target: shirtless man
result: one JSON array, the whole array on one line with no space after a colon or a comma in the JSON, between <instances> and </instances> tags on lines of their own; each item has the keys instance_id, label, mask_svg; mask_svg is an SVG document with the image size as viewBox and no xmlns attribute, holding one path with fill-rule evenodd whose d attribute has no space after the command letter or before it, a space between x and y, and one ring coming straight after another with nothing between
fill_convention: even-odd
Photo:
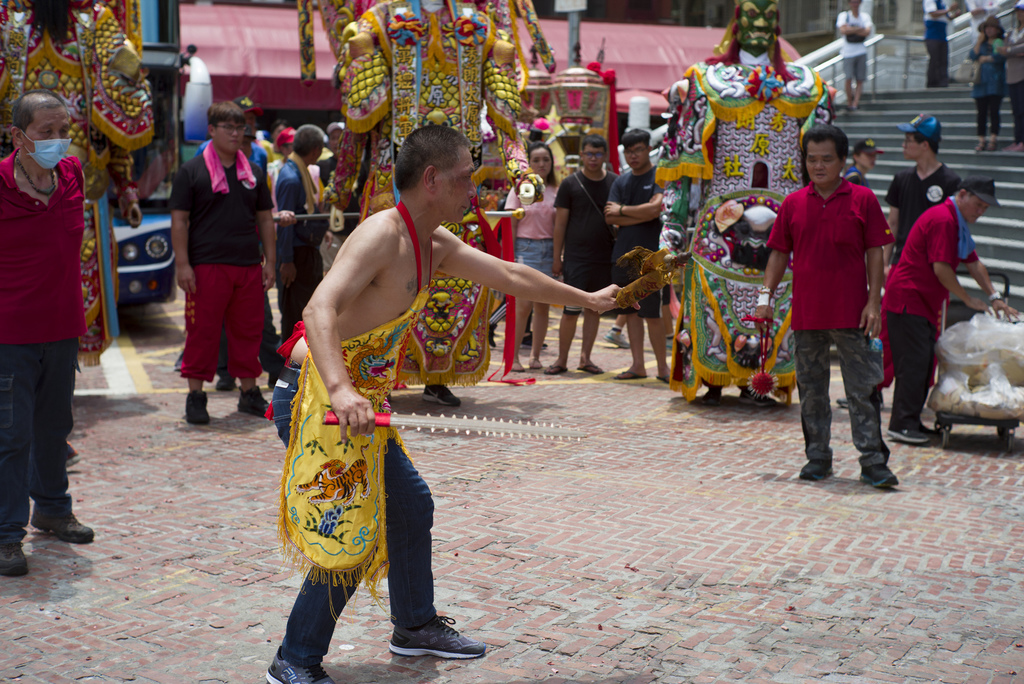
<instances>
[{"instance_id":1,"label":"shirtless man","mask_svg":"<svg viewBox=\"0 0 1024 684\"><path fill-rule=\"evenodd\" d=\"M395 184L401 195L400 206L372 215L351 234L303 313L308 346L334 413L338 416L343 435L347 427L353 440L375 433L375 410L381 411L381 392L393 388L394 375L370 392L358 391L366 383L347 367L343 347L347 346L350 358L357 353L351 341L388 325L396 328L424 298L419 296L435 270L479 282L493 289L536 302L576 306L602 312L614 307L615 285L591 294L565 285L529 267L499 260L466 245L447 230L436 230L442 222L462 220L476 193L468 139L453 128L429 125L409 135L395 163ZM430 564L430 533L433 505L429 489L397 442L390 440L383 452L390 610L394 629L389 650L407 656L431 655L447 658L474 658L484 655L486 644L461 635L450 626L455 620L438 615L433 605L433 582ZM284 640L266 676L269 684L334 684L320 664L327 653L337 617L359 582L334 586L306 578L288 622ZM306 347L300 338L289 355L290 362L275 390L275 413L282 439L288 444L290 429L300 429L302 418L289 420L280 415L295 392L296 364L303 361Z\"/></svg>"}]
</instances>

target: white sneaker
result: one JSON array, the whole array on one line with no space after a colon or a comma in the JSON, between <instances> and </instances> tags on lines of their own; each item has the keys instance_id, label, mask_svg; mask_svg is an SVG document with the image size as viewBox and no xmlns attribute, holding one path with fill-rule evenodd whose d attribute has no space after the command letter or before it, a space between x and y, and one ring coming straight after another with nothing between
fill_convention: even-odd
<instances>
[{"instance_id":1,"label":"white sneaker","mask_svg":"<svg viewBox=\"0 0 1024 684\"><path fill-rule=\"evenodd\" d=\"M625 335L620 331L618 332L611 330L603 336L604 340L620 348L627 349L630 347L629 342Z\"/></svg>"}]
</instances>

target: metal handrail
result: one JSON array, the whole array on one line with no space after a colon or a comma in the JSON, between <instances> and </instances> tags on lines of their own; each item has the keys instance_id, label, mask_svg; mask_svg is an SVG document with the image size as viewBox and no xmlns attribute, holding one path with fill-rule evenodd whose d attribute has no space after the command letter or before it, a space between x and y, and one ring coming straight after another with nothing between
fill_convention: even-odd
<instances>
[{"instance_id":1,"label":"metal handrail","mask_svg":"<svg viewBox=\"0 0 1024 684\"><path fill-rule=\"evenodd\" d=\"M878 92L879 74L879 63L878 46L895 44L893 57L903 57L901 85L896 88L905 90L909 87L913 57L911 46L924 44L923 36L913 35L875 34L864 43L869 49L869 77L871 98L875 98ZM845 41L842 37L796 60L797 64L808 66L816 70L826 82L841 91L846 76L838 66L843 62L840 52ZM950 21L952 33L948 36L951 74L957 69L965 54L974 43L970 26L971 17L968 11ZM1004 0L997 15L1002 19L1014 13L1015 0ZM922 62L924 55L918 55Z\"/></svg>"}]
</instances>

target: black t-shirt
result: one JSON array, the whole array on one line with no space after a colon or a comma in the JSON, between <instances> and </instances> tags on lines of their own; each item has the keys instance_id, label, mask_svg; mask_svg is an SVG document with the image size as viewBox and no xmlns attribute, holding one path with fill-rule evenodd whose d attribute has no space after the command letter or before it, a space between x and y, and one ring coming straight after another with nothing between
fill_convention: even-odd
<instances>
[{"instance_id":1,"label":"black t-shirt","mask_svg":"<svg viewBox=\"0 0 1024 684\"><path fill-rule=\"evenodd\" d=\"M904 246L912 226L926 210L941 203L948 197L955 194L961 181L958 175L943 164L934 172L923 180L919 178L915 166L895 174L886 196L886 202L899 210L898 222L892 263L895 265Z\"/></svg>"},{"instance_id":2,"label":"black t-shirt","mask_svg":"<svg viewBox=\"0 0 1024 684\"><path fill-rule=\"evenodd\" d=\"M211 177L201 154L182 165L173 183L169 203L170 210L189 211L188 257L191 265L206 264L219 264L247 266L261 263L260 244L255 212L272 209L273 205L265 173L256 165L251 165L256 185L248 189L238 180L236 167L224 167L229 189L227 194L213 193Z\"/></svg>"},{"instance_id":3,"label":"black t-shirt","mask_svg":"<svg viewBox=\"0 0 1024 684\"><path fill-rule=\"evenodd\" d=\"M609 263L614 244L613 229L605 221L603 212L613 183L618 176L611 172L607 172L603 180L597 181L590 180L580 172L576 172L562 182L559 186L555 201L555 208L569 209L569 214L565 239L563 260L567 262Z\"/></svg>"},{"instance_id":4,"label":"black t-shirt","mask_svg":"<svg viewBox=\"0 0 1024 684\"><path fill-rule=\"evenodd\" d=\"M627 206L646 204L654 195L663 193L663 189L655 182L656 169L652 167L649 171L638 176L631 172L625 172L616 179L612 186L609 196L609 201ZM661 229L661 222L659 217L642 223L620 227L611 260L615 261L624 254L636 247L644 247L657 252Z\"/></svg>"}]
</instances>

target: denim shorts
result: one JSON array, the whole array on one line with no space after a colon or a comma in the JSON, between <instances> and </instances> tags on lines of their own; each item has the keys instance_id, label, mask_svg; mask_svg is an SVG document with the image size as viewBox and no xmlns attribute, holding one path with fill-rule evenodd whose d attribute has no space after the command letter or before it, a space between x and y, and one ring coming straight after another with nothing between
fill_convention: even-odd
<instances>
[{"instance_id":1,"label":"denim shorts","mask_svg":"<svg viewBox=\"0 0 1024 684\"><path fill-rule=\"evenodd\" d=\"M552 274L553 264L553 239L543 239L517 238L515 242L516 262L526 265L549 276Z\"/></svg>"}]
</instances>

